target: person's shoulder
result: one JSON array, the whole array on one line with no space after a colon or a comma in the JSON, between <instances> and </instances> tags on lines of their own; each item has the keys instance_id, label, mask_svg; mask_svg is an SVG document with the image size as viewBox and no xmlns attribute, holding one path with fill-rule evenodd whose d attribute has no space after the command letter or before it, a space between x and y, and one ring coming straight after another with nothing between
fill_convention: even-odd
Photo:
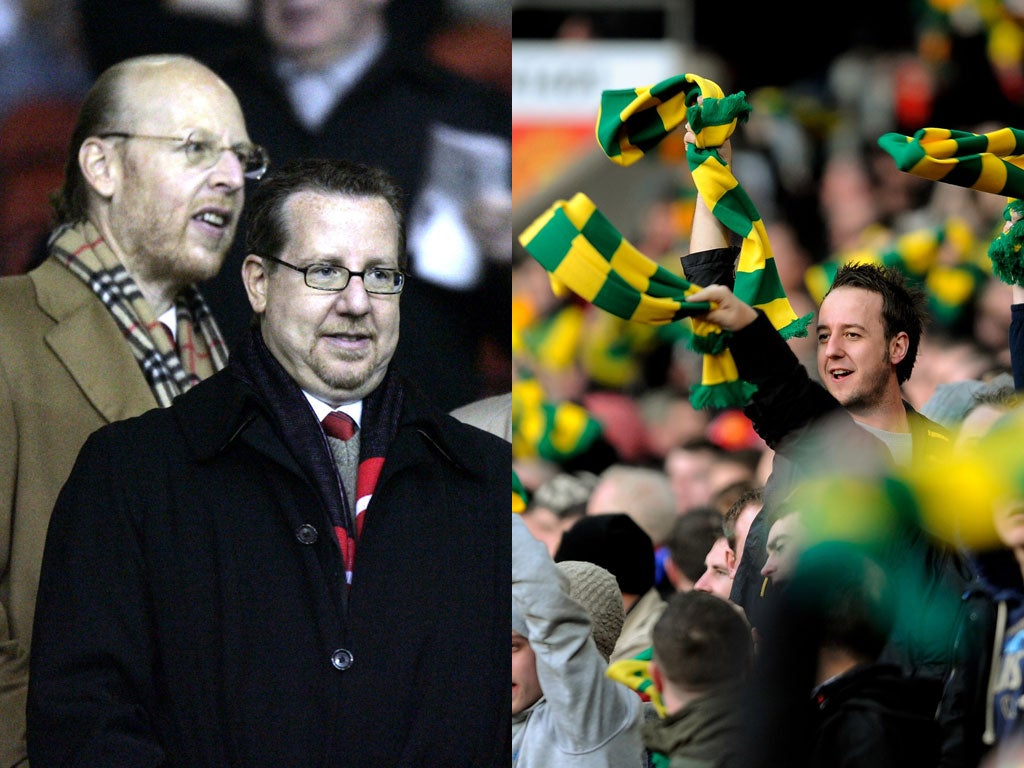
<instances>
[{"instance_id":1,"label":"person's shoulder","mask_svg":"<svg viewBox=\"0 0 1024 768\"><path fill-rule=\"evenodd\" d=\"M511 103L506 94L496 87L473 79L438 64L416 49L399 50L392 45L387 47L375 65L365 77L362 86L373 89L390 84L400 84L402 89L412 93L418 93L421 99L428 99L438 114L444 116L444 122L460 127L463 123L467 129L488 130L493 126L495 116L510 119ZM503 130L507 135L508 125L503 123Z\"/></svg>"},{"instance_id":2,"label":"person's shoulder","mask_svg":"<svg viewBox=\"0 0 1024 768\"><path fill-rule=\"evenodd\" d=\"M460 462L472 466L481 461L487 462L499 454L503 455L511 450L511 443L495 431L483 428L476 423L465 421L442 409L407 378L403 378L405 390L403 401L403 422L427 434L452 457L459 457ZM489 406L473 404L477 407L487 410ZM486 418L481 411L479 418Z\"/></svg>"},{"instance_id":3,"label":"person's shoulder","mask_svg":"<svg viewBox=\"0 0 1024 768\"><path fill-rule=\"evenodd\" d=\"M926 454L946 454L952 449L952 437L948 429L937 422L925 416L913 408L909 403L904 403L914 438L924 440L926 448Z\"/></svg>"},{"instance_id":4,"label":"person's shoulder","mask_svg":"<svg viewBox=\"0 0 1024 768\"><path fill-rule=\"evenodd\" d=\"M169 437L172 433L205 432L223 421L222 417L238 399L238 381L226 371L219 371L176 397L168 407L157 406L136 415L110 423L97 430L105 439L117 442L130 442L149 439L153 436Z\"/></svg>"},{"instance_id":5,"label":"person's shoulder","mask_svg":"<svg viewBox=\"0 0 1024 768\"><path fill-rule=\"evenodd\" d=\"M459 407L451 411L450 415L462 422L476 426L509 441L512 439L512 398L511 391L474 401Z\"/></svg>"},{"instance_id":6,"label":"person's shoulder","mask_svg":"<svg viewBox=\"0 0 1024 768\"><path fill-rule=\"evenodd\" d=\"M38 307L35 294L35 288L31 277L27 274L0 276L0 328L4 333L8 333L22 326L25 315L37 311Z\"/></svg>"}]
</instances>

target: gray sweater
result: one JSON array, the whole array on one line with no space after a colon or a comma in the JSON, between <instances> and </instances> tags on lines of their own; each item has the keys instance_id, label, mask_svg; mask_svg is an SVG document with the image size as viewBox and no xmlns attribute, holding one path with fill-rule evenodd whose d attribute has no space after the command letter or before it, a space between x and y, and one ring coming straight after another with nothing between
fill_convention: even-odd
<instances>
[{"instance_id":1,"label":"gray sweater","mask_svg":"<svg viewBox=\"0 0 1024 768\"><path fill-rule=\"evenodd\" d=\"M512 766L519 768L643 768L648 763L641 735L643 716L642 701L634 691L606 676L607 664L591 638L589 613L567 594L567 582L542 543L533 538L519 516L512 513L512 602L525 621L530 645L536 657L537 675L544 694L539 701L512 719Z\"/></svg>"}]
</instances>

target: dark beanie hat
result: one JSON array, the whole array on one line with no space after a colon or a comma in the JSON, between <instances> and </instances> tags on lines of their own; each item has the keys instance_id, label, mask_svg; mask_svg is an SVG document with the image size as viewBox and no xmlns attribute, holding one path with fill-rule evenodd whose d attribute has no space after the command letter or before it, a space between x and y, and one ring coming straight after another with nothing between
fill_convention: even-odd
<instances>
[{"instance_id":1,"label":"dark beanie hat","mask_svg":"<svg viewBox=\"0 0 1024 768\"><path fill-rule=\"evenodd\" d=\"M590 562L605 568L615 576L621 592L638 595L646 593L655 584L655 555L651 539L627 513L607 513L582 517L562 535L560 546L553 557L556 562L576 560Z\"/></svg>"}]
</instances>

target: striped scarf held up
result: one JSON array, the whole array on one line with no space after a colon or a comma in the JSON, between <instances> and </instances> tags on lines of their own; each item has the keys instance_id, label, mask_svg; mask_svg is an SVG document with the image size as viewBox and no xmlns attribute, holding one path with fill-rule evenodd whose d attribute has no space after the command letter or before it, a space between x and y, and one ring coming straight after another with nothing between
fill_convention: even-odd
<instances>
[{"instance_id":1,"label":"striped scarf held up","mask_svg":"<svg viewBox=\"0 0 1024 768\"><path fill-rule=\"evenodd\" d=\"M227 349L212 313L195 285L188 286L176 297L177 335L179 351L175 350L138 286L93 225L85 222L65 227L54 239L52 250L57 259L92 290L109 310L128 343L159 405L168 406L176 396L226 366L228 354Z\"/></svg>"},{"instance_id":2,"label":"striped scarf held up","mask_svg":"<svg viewBox=\"0 0 1024 768\"><path fill-rule=\"evenodd\" d=\"M686 73L647 87L603 92L596 128L598 142L610 160L625 167L637 161L687 120L696 132L696 143L687 147L687 159L697 190L719 221L742 238L735 288L737 297L762 310L785 338L805 335L810 316L798 318L786 298L763 223L754 205L717 151L751 111L742 92L727 97L716 83L696 75ZM691 391L691 403L698 408L717 408L746 405L755 387L740 379L727 345L728 333L712 323L692 319L710 309L707 303L688 303L685 298L701 288L663 268L631 245L585 195L579 193L568 201L557 201L519 236L521 244L548 271L556 294L571 291L602 309L627 320L655 325L691 318L693 333L688 346L704 355L701 383Z\"/></svg>"},{"instance_id":3,"label":"striped scarf held up","mask_svg":"<svg viewBox=\"0 0 1024 768\"><path fill-rule=\"evenodd\" d=\"M893 157L900 170L922 178L1009 197L1003 218L1009 222L1012 213L1024 214L1024 206L1019 199L1024 197L1024 130L1006 127L978 135L968 131L926 127L909 136L897 133L885 133L878 140L879 146ZM994 273L1002 282L1012 285L1024 285L1024 260L1021 255L1024 244L1024 219L1014 224L1009 231L996 237L988 250Z\"/></svg>"}]
</instances>

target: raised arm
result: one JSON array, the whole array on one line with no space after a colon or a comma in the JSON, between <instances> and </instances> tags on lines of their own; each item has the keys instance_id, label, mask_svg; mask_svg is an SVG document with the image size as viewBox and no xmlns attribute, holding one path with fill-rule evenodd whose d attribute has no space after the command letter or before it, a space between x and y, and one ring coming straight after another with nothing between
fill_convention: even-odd
<instances>
[{"instance_id":1,"label":"raised arm","mask_svg":"<svg viewBox=\"0 0 1024 768\"><path fill-rule=\"evenodd\" d=\"M530 534L520 515L512 514L512 600L524 619L529 632L529 641L536 657L537 674L552 720L558 723L556 738L559 749L571 752L591 750L632 725L638 716L640 701L634 692L606 676L607 664L591 636L591 622L586 610L565 592L566 578L554 563L545 545Z\"/></svg>"},{"instance_id":2,"label":"raised arm","mask_svg":"<svg viewBox=\"0 0 1024 768\"><path fill-rule=\"evenodd\" d=\"M713 214L702 195L698 191L691 231L688 254L680 260L686 279L697 285L706 286L717 284L732 287L734 283L734 271L739 249L733 245L731 232ZM719 155L725 163L731 162L731 143L727 140L718 150ZM695 144L696 136L687 123L683 141L689 146Z\"/></svg>"}]
</instances>

